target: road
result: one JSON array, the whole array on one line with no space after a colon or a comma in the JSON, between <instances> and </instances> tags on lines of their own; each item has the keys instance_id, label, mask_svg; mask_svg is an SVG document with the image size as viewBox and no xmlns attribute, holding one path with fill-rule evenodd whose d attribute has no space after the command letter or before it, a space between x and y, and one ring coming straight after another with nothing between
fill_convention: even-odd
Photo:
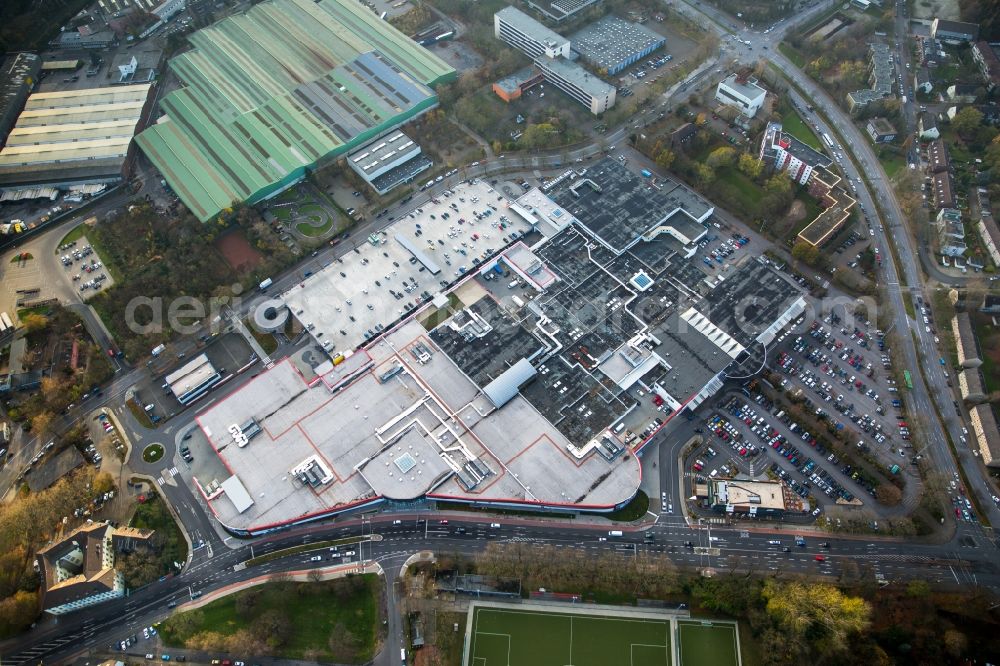
<instances>
[{"instance_id":1,"label":"road","mask_svg":"<svg viewBox=\"0 0 1000 666\"><path fill-rule=\"evenodd\" d=\"M627 531L622 538L609 537L606 526L504 518L500 530L488 527L493 518L477 519L450 513L448 526L437 523L444 514L434 513L426 525L417 521L428 514L402 514L377 516L373 524L355 519L294 531L253 542L255 556L308 542L374 533L382 539L365 544L363 555L395 572L404 558L423 549L473 555L492 542L527 542L594 553L610 552L633 556L637 553L666 554L681 567L748 570L768 574L788 573L838 577L896 580L922 579L943 584L1000 586L1000 572L982 549L960 548L942 550L939 546L864 539L808 538L805 549L793 546L794 528L774 528L760 532L714 527L688 526L681 516L662 518L647 530ZM103 650L169 614L168 602L186 602L191 592L208 592L265 574L303 570L325 564L309 562L308 554L289 555L262 566L238 570L234 567L251 556L251 544L243 544L235 549L226 549L189 566L182 575L137 590L128 597L99 605L85 612L69 615L0 645L7 664L56 663L82 651ZM140 642L134 654L146 654L149 644ZM457 527L466 527L466 534L458 534ZM234 654L233 660L247 656ZM830 548L819 546L825 540Z\"/></svg>"}]
</instances>

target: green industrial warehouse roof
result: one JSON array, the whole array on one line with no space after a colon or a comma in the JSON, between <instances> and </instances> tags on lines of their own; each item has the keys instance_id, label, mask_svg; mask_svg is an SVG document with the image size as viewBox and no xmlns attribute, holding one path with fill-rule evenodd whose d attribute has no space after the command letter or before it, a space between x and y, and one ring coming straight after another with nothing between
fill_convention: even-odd
<instances>
[{"instance_id":1,"label":"green industrial warehouse roof","mask_svg":"<svg viewBox=\"0 0 1000 666\"><path fill-rule=\"evenodd\" d=\"M173 58L169 64L185 86L165 96L160 105L166 116L139 136L136 141L199 220L208 220L236 201L258 201L299 179L304 171L322 158L346 152L437 103L430 86L454 77L453 69L354 0L268 0L190 36L194 50Z\"/></svg>"}]
</instances>

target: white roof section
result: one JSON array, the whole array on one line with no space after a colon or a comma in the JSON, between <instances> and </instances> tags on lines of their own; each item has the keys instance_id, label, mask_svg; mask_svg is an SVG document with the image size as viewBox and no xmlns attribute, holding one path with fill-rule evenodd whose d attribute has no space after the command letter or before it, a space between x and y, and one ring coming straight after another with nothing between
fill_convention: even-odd
<instances>
[{"instance_id":1,"label":"white roof section","mask_svg":"<svg viewBox=\"0 0 1000 666\"><path fill-rule=\"evenodd\" d=\"M165 381L170 385L171 390L175 395L179 396L199 386L216 374L216 370L205 354L201 354L190 362L165 377Z\"/></svg>"},{"instance_id":2,"label":"white roof section","mask_svg":"<svg viewBox=\"0 0 1000 666\"><path fill-rule=\"evenodd\" d=\"M388 135L375 140L357 150L348 156L348 160L358 169L371 177L381 169L385 169L387 165L392 164L404 156L408 156L420 152L420 146L401 131L396 130Z\"/></svg>"},{"instance_id":3,"label":"white roof section","mask_svg":"<svg viewBox=\"0 0 1000 666\"><path fill-rule=\"evenodd\" d=\"M540 230L544 235L551 237L578 220L535 186L519 198L510 208L530 223L541 226Z\"/></svg>"},{"instance_id":4,"label":"white roof section","mask_svg":"<svg viewBox=\"0 0 1000 666\"><path fill-rule=\"evenodd\" d=\"M736 358L744 351L744 347L723 330L712 323L710 319L693 307L680 314L681 319L714 343L720 349L732 358Z\"/></svg>"},{"instance_id":5,"label":"white roof section","mask_svg":"<svg viewBox=\"0 0 1000 666\"><path fill-rule=\"evenodd\" d=\"M234 505L237 513L241 514L251 507L255 503L243 484L237 476L233 475L228 478L220 484L221 489Z\"/></svg>"},{"instance_id":6,"label":"white roof section","mask_svg":"<svg viewBox=\"0 0 1000 666\"><path fill-rule=\"evenodd\" d=\"M517 392L502 408L496 408L484 394L430 338L422 325L411 320L365 350L357 352L335 368L354 366L345 376L308 382L290 360L282 361L233 392L207 406L196 418L208 442L228 471L219 479L236 475L255 503L245 510L219 495L208 500L218 520L234 529L257 529L309 519L378 499L407 500L427 495L437 499L508 503L520 502L606 508L632 497L640 480L637 458L630 456L609 461L597 453L572 462L567 454L572 443ZM314 456L334 478L317 486L305 485L291 472ZM229 426L254 419L261 429L247 447L233 446ZM509 377L514 389L527 374L521 364ZM195 479L203 492L213 484L211 477ZM386 378L387 372L398 366L402 370Z\"/></svg>"},{"instance_id":7,"label":"white roof section","mask_svg":"<svg viewBox=\"0 0 1000 666\"><path fill-rule=\"evenodd\" d=\"M520 386L537 374L536 370L527 359L523 358L482 389L483 391L494 405L499 408L503 406L518 394Z\"/></svg>"},{"instance_id":8,"label":"white roof section","mask_svg":"<svg viewBox=\"0 0 1000 666\"><path fill-rule=\"evenodd\" d=\"M766 90L757 84L756 80L746 79L741 81L736 74L731 74L718 85L724 87L733 92L752 102L766 95Z\"/></svg>"}]
</instances>

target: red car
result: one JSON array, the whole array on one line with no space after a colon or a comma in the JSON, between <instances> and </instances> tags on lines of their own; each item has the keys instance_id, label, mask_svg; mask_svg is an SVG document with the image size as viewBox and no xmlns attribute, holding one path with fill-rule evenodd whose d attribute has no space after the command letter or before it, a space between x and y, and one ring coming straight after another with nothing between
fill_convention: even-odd
<instances>
[{"instance_id":1,"label":"red car","mask_svg":"<svg viewBox=\"0 0 1000 666\"><path fill-rule=\"evenodd\" d=\"M826 560L825 556L821 555L815 555L814 557L815 561L819 562L823 562Z\"/></svg>"}]
</instances>

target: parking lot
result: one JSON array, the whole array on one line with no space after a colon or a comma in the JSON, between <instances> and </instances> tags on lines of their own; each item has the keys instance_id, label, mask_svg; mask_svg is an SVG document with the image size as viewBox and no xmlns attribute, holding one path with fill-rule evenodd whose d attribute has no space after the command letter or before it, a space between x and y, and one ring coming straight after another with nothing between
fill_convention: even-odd
<instances>
[{"instance_id":1,"label":"parking lot","mask_svg":"<svg viewBox=\"0 0 1000 666\"><path fill-rule=\"evenodd\" d=\"M862 433L858 448L871 451L887 465L906 463L906 449L911 448L909 425L905 417L895 381L885 375L892 365L881 334L861 321L857 326L844 324L844 319L835 313L830 313L821 321L814 321L803 335L788 334L779 338L773 369L783 376L780 386L782 390L799 391L815 404L810 406L819 418L833 421L838 430L847 427L848 422Z\"/></svg>"},{"instance_id":2,"label":"parking lot","mask_svg":"<svg viewBox=\"0 0 1000 666\"><path fill-rule=\"evenodd\" d=\"M531 229L517 214L507 214L508 201L487 184L477 179L444 192L430 202L387 219L393 223L383 231L364 238L351 238L355 248L314 274L306 273L304 281L281 296L292 312L328 352L357 347L402 317L516 238Z\"/></svg>"},{"instance_id":3,"label":"parking lot","mask_svg":"<svg viewBox=\"0 0 1000 666\"><path fill-rule=\"evenodd\" d=\"M72 281L74 289L80 293L81 298L85 300L110 287L114 282L105 269L103 263L85 236L77 240L69 242L58 248L59 258L66 275Z\"/></svg>"}]
</instances>

